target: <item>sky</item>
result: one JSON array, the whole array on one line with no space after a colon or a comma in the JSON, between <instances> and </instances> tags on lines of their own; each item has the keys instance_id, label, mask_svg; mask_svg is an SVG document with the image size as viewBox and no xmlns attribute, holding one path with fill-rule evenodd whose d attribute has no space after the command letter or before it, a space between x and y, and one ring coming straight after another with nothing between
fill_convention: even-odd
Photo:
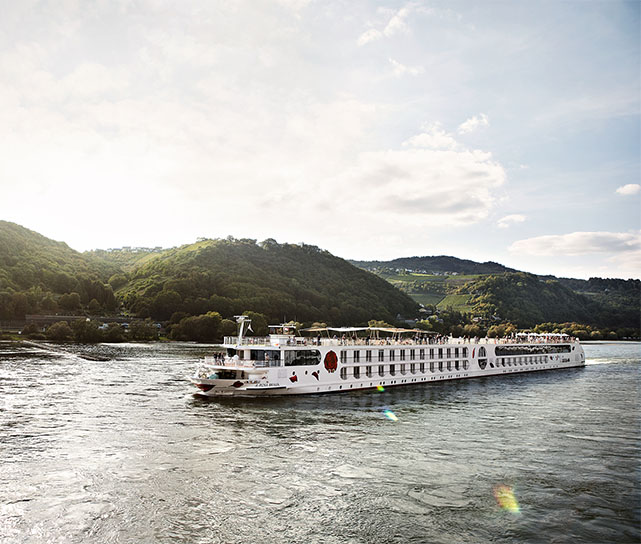
<instances>
[{"instance_id":1,"label":"sky","mask_svg":"<svg viewBox=\"0 0 641 544\"><path fill-rule=\"evenodd\" d=\"M80 251L128 246L171 247L206 238L232 237L316 245L342 258L379 261L408 256L447 255L481 261L492 261L533 273L572 277L641 278L640 1L478 1L250 0L225 1L157 0L0 0L0 219L15 222Z\"/></svg>"}]
</instances>

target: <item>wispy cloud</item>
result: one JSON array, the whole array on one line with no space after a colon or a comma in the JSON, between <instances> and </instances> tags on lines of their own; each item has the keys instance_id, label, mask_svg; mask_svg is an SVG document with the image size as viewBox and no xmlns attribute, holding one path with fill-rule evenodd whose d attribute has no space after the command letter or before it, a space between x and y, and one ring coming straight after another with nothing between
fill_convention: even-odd
<instances>
[{"instance_id":1,"label":"wispy cloud","mask_svg":"<svg viewBox=\"0 0 641 544\"><path fill-rule=\"evenodd\" d=\"M422 67L416 67L408 66L404 65L397 61L389 57L389 61L393 68L393 72L395 76L400 77L404 75L416 76L420 74L424 71Z\"/></svg>"},{"instance_id":2,"label":"wispy cloud","mask_svg":"<svg viewBox=\"0 0 641 544\"><path fill-rule=\"evenodd\" d=\"M616 193L621 195L628 196L638 194L641 190L641 184L627 184L622 186L621 186L616 189Z\"/></svg>"},{"instance_id":3,"label":"wispy cloud","mask_svg":"<svg viewBox=\"0 0 641 544\"><path fill-rule=\"evenodd\" d=\"M521 214L513 214L502 217L498 220L497 224L499 228L507 228L514 224L521 223L526 220L526 216Z\"/></svg>"},{"instance_id":4,"label":"wispy cloud","mask_svg":"<svg viewBox=\"0 0 641 544\"><path fill-rule=\"evenodd\" d=\"M483 113L479 114L481 115L471 117L461 124L458 128L458 134L466 134L472 132L476 130L480 127L489 125L489 119L487 115Z\"/></svg>"},{"instance_id":5,"label":"wispy cloud","mask_svg":"<svg viewBox=\"0 0 641 544\"><path fill-rule=\"evenodd\" d=\"M517 241L509 247L509 251L516 254L521 254L543 256L576 256L600 253L627 253L641 251L641 231L627 233L605 232L576 232L560 235L548 235L535 237Z\"/></svg>"},{"instance_id":6,"label":"wispy cloud","mask_svg":"<svg viewBox=\"0 0 641 544\"><path fill-rule=\"evenodd\" d=\"M417 3L409 3L395 11L381 10L387 17L381 26L377 24L378 28L371 28L362 33L357 40L357 45L362 46L371 42L376 41L384 37L391 37L398 34L405 34L410 32L409 26L407 21L411 14L416 11L425 11Z\"/></svg>"}]
</instances>

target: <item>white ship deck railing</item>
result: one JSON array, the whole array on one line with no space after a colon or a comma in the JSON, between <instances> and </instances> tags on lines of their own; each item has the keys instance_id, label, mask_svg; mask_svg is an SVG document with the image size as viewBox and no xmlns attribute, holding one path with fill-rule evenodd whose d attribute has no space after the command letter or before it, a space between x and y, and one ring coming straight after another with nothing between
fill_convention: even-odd
<instances>
[{"instance_id":1,"label":"white ship deck railing","mask_svg":"<svg viewBox=\"0 0 641 544\"><path fill-rule=\"evenodd\" d=\"M319 346L367 346L410 345L497 344L550 344L579 342L577 338L553 336L546 336L507 338L479 338L439 337L395 339L337 338L325 338L293 337L275 344L270 337L243 337L239 345L237 337L224 337L224 344L238 346L236 345L264 347L269 346L274 347Z\"/></svg>"},{"instance_id":2,"label":"white ship deck railing","mask_svg":"<svg viewBox=\"0 0 641 544\"><path fill-rule=\"evenodd\" d=\"M203 359L206 365L230 367L243 369L275 367L281 366L279 361L268 361L250 360L231 358L233 357L216 358L211 356L207 356Z\"/></svg>"}]
</instances>

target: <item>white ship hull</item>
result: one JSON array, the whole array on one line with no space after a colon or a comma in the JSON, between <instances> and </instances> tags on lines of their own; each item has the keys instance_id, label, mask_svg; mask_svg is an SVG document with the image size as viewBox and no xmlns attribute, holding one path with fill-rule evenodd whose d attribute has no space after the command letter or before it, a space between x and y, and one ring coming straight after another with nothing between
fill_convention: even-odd
<instances>
[{"instance_id":1,"label":"white ship hull","mask_svg":"<svg viewBox=\"0 0 641 544\"><path fill-rule=\"evenodd\" d=\"M207 396L259 396L331 393L432 383L442 381L578 367L585 366L584 350L577 341L500 342L495 344L492 340L471 343L457 338L444 343L366 342L351 343L328 339L320 341L279 337L262 343L223 344L230 354L222 359L207 359L190 380L200 389L197 394Z\"/></svg>"}]
</instances>

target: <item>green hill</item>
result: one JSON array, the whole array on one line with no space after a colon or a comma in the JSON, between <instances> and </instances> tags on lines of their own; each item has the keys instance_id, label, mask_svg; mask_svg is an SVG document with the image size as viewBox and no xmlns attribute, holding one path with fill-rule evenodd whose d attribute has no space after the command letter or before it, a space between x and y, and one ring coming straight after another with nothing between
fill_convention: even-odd
<instances>
[{"instance_id":1,"label":"green hill","mask_svg":"<svg viewBox=\"0 0 641 544\"><path fill-rule=\"evenodd\" d=\"M248 310L266 314L271 320L295 319L302 322L323 321L339 324L363 323L370 319L394 321L397 314L410 317L416 314L417 306L413 300L379 277L354 267L346 261L316 247L305 245L279 244L272 240L267 240L259 244L254 240L228 238L224 240L206 240L166 251L142 264L131 273L129 283L117 292L130 312L164 321L176 312L197 315L217 310L224 318Z\"/></svg>"},{"instance_id":2,"label":"green hill","mask_svg":"<svg viewBox=\"0 0 641 544\"><path fill-rule=\"evenodd\" d=\"M35 232L13 223L0 220L0 320L23 319L25 314L73 309L94 299L103 307L114 309L116 304L113 292L106 280L116 269L107 262L100 262L73 250L64 243L51 240ZM74 297L64 296L75 292ZM58 305L62 299L62 309Z\"/></svg>"},{"instance_id":3,"label":"green hill","mask_svg":"<svg viewBox=\"0 0 641 544\"><path fill-rule=\"evenodd\" d=\"M400 271L407 271L416 273L432 275L443 274L462 274L466 275L489 274L494 274L517 271L491 261L481 263L449 256L427 256L415 257L399 258L388 261L349 261L354 265L367 270L379 272Z\"/></svg>"}]
</instances>

